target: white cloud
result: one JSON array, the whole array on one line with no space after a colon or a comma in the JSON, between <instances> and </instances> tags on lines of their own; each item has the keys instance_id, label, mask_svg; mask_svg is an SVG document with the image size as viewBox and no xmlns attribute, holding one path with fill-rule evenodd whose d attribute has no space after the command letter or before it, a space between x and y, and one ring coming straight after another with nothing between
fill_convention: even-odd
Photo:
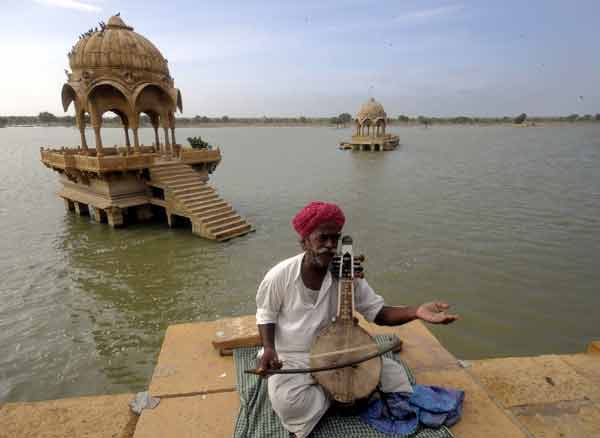
<instances>
[{"instance_id":1,"label":"white cloud","mask_svg":"<svg viewBox=\"0 0 600 438\"><path fill-rule=\"evenodd\" d=\"M67 0L35 0L36 3L63 8L70 9L92 12L97 12L101 11L101 7L90 3L89 1Z\"/></svg>"},{"instance_id":2,"label":"white cloud","mask_svg":"<svg viewBox=\"0 0 600 438\"><path fill-rule=\"evenodd\" d=\"M463 9L463 4L453 4L449 5L432 8L418 10L405 13L398 16L395 19L396 22L412 22L410 23L423 22L435 18L452 14L458 11Z\"/></svg>"}]
</instances>

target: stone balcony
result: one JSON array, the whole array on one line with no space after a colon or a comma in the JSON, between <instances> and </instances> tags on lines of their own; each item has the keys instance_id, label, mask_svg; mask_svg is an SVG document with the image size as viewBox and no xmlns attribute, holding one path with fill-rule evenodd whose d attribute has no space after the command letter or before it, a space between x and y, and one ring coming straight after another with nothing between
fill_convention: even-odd
<instances>
[{"instance_id":1,"label":"stone balcony","mask_svg":"<svg viewBox=\"0 0 600 438\"><path fill-rule=\"evenodd\" d=\"M180 145L176 145L174 149L174 157L165 157L160 154L151 146L141 146L141 153L129 153L126 147L103 148L103 156L98 156L95 149L86 150L65 148L57 149L40 149L42 163L51 169L61 172L75 171L98 174L140 170L148 168L158 162L170 159L179 160L185 164L194 165L206 164L213 168L221 161L221 153L219 149L210 150L204 149L203 150L184 148Z\"/></svg>"}]
</instances>

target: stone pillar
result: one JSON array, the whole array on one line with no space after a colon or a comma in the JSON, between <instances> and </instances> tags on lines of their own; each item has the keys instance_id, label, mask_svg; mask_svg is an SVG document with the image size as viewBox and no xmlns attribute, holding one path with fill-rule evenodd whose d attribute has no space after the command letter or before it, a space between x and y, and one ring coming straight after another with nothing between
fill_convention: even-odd
<instances>
[{"instance_id":1,"label":"stone pillar","mask_svg":"<svg viewBox=\"0 0 600 438\"><path fill-rule=\"evenodd\" d=\"M107 221L107 211L100 208L89 205L90 218L94 221L100 223L106 223Z\"/></svg>"},{"instance_id":2,"label":"stone pillar","mask_svg":"<svg viewBox=\"0 0 600 438\"><path fill-rule=\"evenodd\" d=\"M155 137L155 143L157 151L161 151L159 138L158 133L158 126L156 125L153 126Z\"/></svg>"},{"instance_id":3,"label":"stone pillar","mask_svg":"<svg viewBox=\"0 0 600 438\"><path fill-rule=\"evenodd\" d=\"M80 132L81 144L81 148L83 149L83 153L87 155L88 149L88 147L85 134L85 114L78 111L77 110L76 117L76 121L78 128Z\"/></svg>"},{"instance_id":4,"label":"stone pillar","mask_svg":"<svg viewBox=\"0 0 600 438\"><path fill-rule=\"evenodd\" d=\"M80 132L81 142L81 146L85 154L87 155L88 151L88 148L85 135L85 127L81 127L79 128Z\"/></svg>"},{"instance_id":5,"label":"stone pillar","mask_svg":"<svg viewBox=\"0 0 600 438\"><path fill-rule=\"evenodd\" d=\"M172 146L174 146L176 145L175 128L173 125L171 128L171 138ZM171 149L174 150L174 148Z\"/></svg>"},{"instance_id":6,"label":"stone pillar","mask_svg":"<svg viewBox=\"0 0 600 438\"><path fill-rule=\"evenodd\" d=\"M122 209L117 207L109 207L106 212L108 223L111 227L115 228L120 227L124 225L124 221Z\"/></svg>"},{"instance_id":7,"label":"stone pillar","mask_svg":"<svg viewBox=\"0 0 600 438\"><path fill-rule=\"evenodd\" d=\"M141 152L140 148L139 139L138 130L137 126L132 128L134 140L134 151L135 153L139 153Z\"/></svg>"},{"instance_id":8,"label":"stone pillar","mask_svg":"<svg viewBox=\"0 0 600 438\"><path fill-rule=\"evenodd\" d=\"M144 205L136 207L135 213L136 215L136 219L140 222L146 222L152 219L154 215L152 209L151 205L146 204L148 205Z\"/></svg>"},{"instance_id":9,"label":"stone pillar","mask_svg":"<svg viewBox=\"0 0 600 438\"><path fill-rule=\"evenodd\" d=\"M75 209L75 207L74 202L66 198L63 198L66 210L69 211L74 211Z\"/></svg>"},{"instance_id":10,"label":"stone pillar","mask_svg":"<svg viewBox=\"0 0 600 438\"><path fill-rule=\"evenodd\" d=\"M89 213L88 205L75 201L74 202L74 208L75 212L78 216L82 216L90 214Z\"/></svg>"},{"instance_id":11,"label":"stone pillar","mask_svg":"<svg viewBox=\"0 0 600 438\"><path fill-rule=\"evenodd\" d=\"M101 222L101 218L100 214L99 209L91 205L89 205L89 213L91 220L99 223Z\"/></svg>"},{"instance_id":12,"label":"stone pillar","mask_svg":"<svg viewBox=\"0 0 600 438\"><path fill-rule=\"evenodd\" d=\"M103 146L100 131L100 127L98 126L94 126L95 139L96 145L97 155L98 157L103 156Z\"/></svg>"},{"instance_id":13,"label":"stone pillar","mask_svg":"<svg viewBox=\"0 0 600 438\"><path fill-rule=\"evenodd\" d=\"M124 129L126 144L128 155L131 151L131 145L130 141L129 132L128 126L124 126Z\"/></svg>"},{"instance_id":14,"label":"stone pillar","mask_svg":"<svg viewBox=\"0 0 600 438\"><path fill-rule=\"evenodd\" d=\"M164 132L164 136L165 142L164 140L165 151L164 151L167 156L171 156L171 151L169 137L169 130L167 126L163 127Z\"/></svg>"}]
</instances>

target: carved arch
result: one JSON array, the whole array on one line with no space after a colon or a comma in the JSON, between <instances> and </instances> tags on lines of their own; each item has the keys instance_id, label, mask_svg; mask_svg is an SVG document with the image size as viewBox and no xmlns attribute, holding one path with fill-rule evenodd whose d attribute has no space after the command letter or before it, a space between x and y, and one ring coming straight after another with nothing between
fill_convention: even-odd
<instances>
[{"instance_id":1,"label":"carved arch","mask_svg":"<svg viewBox=\"0 0 600 438\"><path fill-rule=\"evenodd\" d=\"M78 106L77 101L77 95L73 87L68 84L64 84L61 91L61 98L64 112L68 112L67 111L71 103L74 102L76 107Z\"/></svg>"}]
</instances>

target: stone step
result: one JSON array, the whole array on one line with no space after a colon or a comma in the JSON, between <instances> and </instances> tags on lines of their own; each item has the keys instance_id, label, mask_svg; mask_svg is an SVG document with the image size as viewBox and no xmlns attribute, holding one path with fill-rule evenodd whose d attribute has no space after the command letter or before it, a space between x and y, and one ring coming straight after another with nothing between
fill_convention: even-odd
<instances>
[{"instance_id":1,"label":"stone step","mask_svg":"<svg viewBox=\"0 0 600 438\"><path fill-rule=\"evenodd\" d=\"M233 215L237 215L237 213L231 208L229 208L229 209L217 212L210 212L215 214L210 214L202 216L201 220L202 218L203 223L208 223L229 217Z\"/></svg>"},{"instance_id":2,"label":"stone step","mask_svg":"<svg viewBox=\"0 0 600 438\"><path fill-rule=\"evenodd\" d=\"M168 170L177 169L188 168L186 167L187 165L186 164L179 162L181 163L166 163L158 166L154 166L150 169L153 170L163 171Z\"/></svg>"},{"instance_id":3,"label":"stone step","mask_svg":"<svg viewBox=\"0 0 600 438\"><path fill-rule=\"evenodd\" d=\"M153 172L152 175L157 178L159 179L163 179L178 176L198 176L198 174L194 171L190 169L175 169L173 170L161 172Z\"/></svg>"},{"instance_id":4,"label":"stone step","mask_svg":"<svg viewBox=\"0 0 600 438\"><path fill-rule=\"evenodd\" d=\"M179 169L186 168L186 165L182 163L173 163L171 164L166 164L158 166L154 166L150 169L152 170L163 171L175 169Z\"/></svg>"},{"instance_id":5,"label":"stone step","mask_svg":"<svg viewBox=\"0 0 600 438\"><path fill-rule=\"evenodd\" d=\"M192 187L197 188L204 188L208 186L204 183L200 184L195 181L192 182L187 182L173 186L173 190L176 191L180 189L188 188Z\"/></svg>"},{"instance_id":6,"label":"stone step","mask_svg":"<svg viewBox=\"0 0 600 438\"><path fill-rule=\"evenodd\" d=\"M225 216L209 219L211 220L203 220L203 223L208 227L217 226L229 221L231 221L237 219L242 219L241 216L234 211L232 211L231 214Z\"/></svg>"},{"instance_id":7,"label":"stone step","mask_svg":"<svg viewBox=\"0 0 600 438\"><path fill-rule=\"evenodd\" d=\"M202 221L206 218L213 218L213 217L223 213L230 214L234 212L230 205L224 205L224 206L201 212L193 213L192 216Z\"/></svg>"},{"instance_id":8,"label":"stone step","mask_svg":"<svg viewBox=\"0 0 600 438\"><path fill-rule=\"evenodd\" d=\"M158 182L163 183L169 185L179 185L179 184L196 182L199 184L205 182L197 175L190 175L188 176L177 176L165 178L157 179Z\"/></svg>"},{"instance_id":9,"label":"stone step","mask_svg":"<svg viewBox=\"0 0 600 438\"><path fill-rule=\"evenodd\" d=\"M210 211L216 208L219 208L223 206L230 206L224 200L220 199L214 202L207 203L199 207L195 207L191 209L188 210L196 215Z\"/></svg>"},{"instance_id":10,"label":"stone step","mask_svg":"<svg viewBox=\"0 0 600 438\"><path fill-rule=\"evenodd\" d=\"M242 224L236 227L224 230L220 232L214 234L217 240L221 241L228 240L234 237L237 237L244 234L248 233L252 231L252 226L247 223Z\"/></svg>"},{"instance_id":11,"label":"stone step","mask_svg":"<svg viewBox=\"0 0 600 438\"><path fill-rule=\"evenodd\" d=\"M218 200L220 200L219 196L215 193L204 196L198 196L200 197L186 199L183 203L186 208L191 209L213 203Z\"/></svg>"},{"instance_id":12,"label":"stone step","mask_svg":"<svg viewBox=\"0 0 600 438\"><path fill-rule=\"evenodd\" d=\"M237 227L244 224L247 224L245 220L241 218L237 218L221 224L216 226L208 227L210 232L214 234L217 234L224 231L236 228Z\"/></svg>"},{"instance_id":13,"label":"stone step","mask_svg":"<svg viewBox=\"0 0 600 438\"><path fill-rule=\"evenodd\" d=\"M214 190L209 190L197 189L197 190L193 192L177 193L175 192L174 194L177 200L184 202L188 202L193 200L199 197L200 196L204 196L215 193Z\"/></svg>"},{"instance_id":14,"label":"stone step","mask_svg":"<svg viewBox=\"0 0 600 438\"><path fill-rule=\"evenodd\" d=\"M178 197L182 195L189 194L195 194L200 195L206 193L207 191L197 184L195 185L188 185L187 187L175 186L172 188L172 192Z\"/></svg>"}]
</instances>

